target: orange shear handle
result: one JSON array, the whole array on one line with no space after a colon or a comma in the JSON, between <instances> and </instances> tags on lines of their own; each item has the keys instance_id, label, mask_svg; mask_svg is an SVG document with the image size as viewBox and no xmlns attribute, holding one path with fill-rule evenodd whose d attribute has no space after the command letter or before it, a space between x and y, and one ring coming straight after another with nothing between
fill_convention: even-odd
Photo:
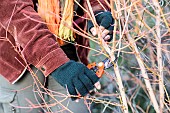
<instances>
[{"instance_id":1,"label":"orange shear handle","mask_svg":"<svg viewBox=\"0 0 170 113\"><path fill-rule=\"evenodd\" d=\"M97 67L97 71L95 72L98 77L101 78L104 72L104 64L105 63L102 62L98 63ZM87 65L88 68L91 69L95 67L96 67L96 63L94 62L92 63Z\"/></svg>"}]
</instances>

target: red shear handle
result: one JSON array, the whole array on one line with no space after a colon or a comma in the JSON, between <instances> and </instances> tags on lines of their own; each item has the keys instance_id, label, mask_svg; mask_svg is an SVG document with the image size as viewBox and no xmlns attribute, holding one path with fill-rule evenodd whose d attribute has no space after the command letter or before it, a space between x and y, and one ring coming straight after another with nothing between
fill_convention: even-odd
<instances>
[{"instance_id":1,"label":"red shear handle","mask_svg":"<svg viewBox=\"0 0 170 113\"><path fill-rule=\"evenodd\" d=\"M98 67L97 68L96 72L95 72L98 77L101 78L104 72L104 63L102 62L98 63L97 67L96 64L95 62L92 63L87 65L88 68L92 70L94 69L92 68Z\"/></svg>"}]
</instances>

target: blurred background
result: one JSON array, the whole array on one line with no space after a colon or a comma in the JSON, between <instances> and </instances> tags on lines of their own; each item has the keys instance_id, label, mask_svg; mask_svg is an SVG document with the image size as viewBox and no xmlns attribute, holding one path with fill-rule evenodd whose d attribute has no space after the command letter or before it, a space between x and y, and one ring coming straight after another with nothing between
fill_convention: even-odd
<instances>
[{"instance_id":1,"label":"blurred background","mask_svg":"<svg viewBox=\"0 0 170 113\"><path fill-rule=\"evenodd\" d=\"M109 5L113 7L112 10L112 15L115 20L114 27L117 28L113 31L114 35L113 41L108 43L109 47L103 47L106 45L100 43L98 44L93 41L90 41L90 47L101 52L98 52L91 50L88 58L90 62L99 62L103 60L107 57L111 58L113 54L109 54L106 49L109 48L113 53L120 52L117 63L118 69L112 68L105 70L105 73L100 81L101 85L101 89L96 92L95 99L102 101L98 102L92 102L91 107L91 112L96 113L116 113L127 112L123 107L118 105L128 105L128 113L154 113L158 112L169 113L170 111L170 102L169 98L170 90L170 0L136 0L115 0ZM121 83L123 84L123 89L119 88ZM125 96L126 101L124 101L122 96ZM117 80L120 78L117 76L121 76L121 80ZM119 71L116 74L115 71Z\"/></svg>"}]
</instances>

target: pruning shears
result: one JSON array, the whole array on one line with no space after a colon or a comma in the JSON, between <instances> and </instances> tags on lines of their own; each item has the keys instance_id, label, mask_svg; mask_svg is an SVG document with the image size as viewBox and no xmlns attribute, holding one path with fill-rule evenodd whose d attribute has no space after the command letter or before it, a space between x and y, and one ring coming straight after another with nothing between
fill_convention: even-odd
<instances>
[{"instance_id":1,"label":"pruning shears","mask_svg":"<svg viewBox=\"0 0 170 113\"><path fill-rule=\"evenodd\" d=\"M98 63L94 62L87 65L87 66L90 70L94 71L99 78L101 78L104 72L104 70L109 68L113 66L114 64L109 60L111 59L107 58L102 61Z\"/></svg>"}]
</instances>

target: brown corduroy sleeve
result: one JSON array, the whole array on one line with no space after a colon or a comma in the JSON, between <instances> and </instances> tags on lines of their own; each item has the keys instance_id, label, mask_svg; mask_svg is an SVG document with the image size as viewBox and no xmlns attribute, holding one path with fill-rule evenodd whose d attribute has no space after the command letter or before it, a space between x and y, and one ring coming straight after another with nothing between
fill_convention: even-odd
<instances>
[{"instance_id":1,"label":"brown corduroy sleeve","mask_svg":"<svg viewBox=\"0 0 170 113\"><path fill-rule=\"evenodd\" d=\"M55 36L49 31L47 27L42 21L38 14L34 11L32 0L1 0L0 9L0 25L5 29L13 36L15 40L22 48L22 52L26 60L29 64L32 64L41 70L44 74L46 76L48 75L57 68L68 61L70 61L69 60L65 54L56 42Z\"/></svg>"},{"instance_id":2,"label":"brown corduroy sleeve","mask_svg":"<svg viewBox=\"0 0 170 113\"><path fill-rule=\"evenodd\" d=\"M92 5L92 9L94 13L97 11L110 11L110 9L108 5L106 4L110 2L108 1L110 0L89 0L90 2L91 7ZM89 10L87 3L87 0L84 0L84 5L87 10ZM105 2L107 1L107 3Z\"/></svg>"}]
</instances>

